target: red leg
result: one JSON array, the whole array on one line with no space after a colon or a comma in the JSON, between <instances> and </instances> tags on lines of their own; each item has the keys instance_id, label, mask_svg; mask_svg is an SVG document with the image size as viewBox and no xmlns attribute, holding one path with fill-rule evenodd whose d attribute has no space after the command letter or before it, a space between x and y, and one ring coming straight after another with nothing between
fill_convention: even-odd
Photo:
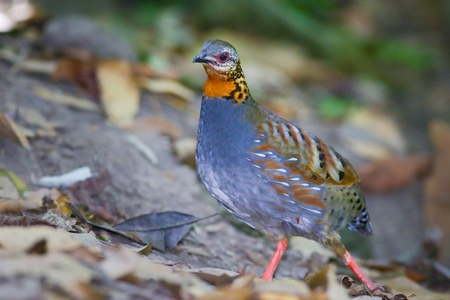
<instances>
[{"instance_id":1,"label":"red leg","mask_svg":"<svg viewBox=\"0 0 450 300\"><path fill-rule=\"evenodd\" d=\"M271 281L273 277L273 273L274 273L277 267L277 266L283 255L286 250L288 243L288 239L285 239L281 241L276 243L276 249L274 254L267 268L262 277L262 279L267 281Z\"/></svg>"},{"instance_id":2,"label":"red leg","mask_svg":"<svg viewBox=\"0 0 450 300\"><path fill-rule=\"evenodd\" d=\"M353 271L353 272L363 284L364 282L370 290L374 290L378 287L365 275L364 275L362 271L358 266L348 251L347 250L344 256L344 262L347 267Z\"/></svg>"}]
</instances>

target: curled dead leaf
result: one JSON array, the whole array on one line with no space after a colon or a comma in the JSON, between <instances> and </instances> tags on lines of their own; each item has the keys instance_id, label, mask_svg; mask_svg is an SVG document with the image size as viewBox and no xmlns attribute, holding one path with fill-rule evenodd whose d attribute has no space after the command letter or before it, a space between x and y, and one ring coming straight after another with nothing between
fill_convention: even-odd
<instances>
[{"instance_id":1,"label":"curled dead leaf","mask_svg":"<svg viewBox=\"0 0 450 300\"><path fill-rule=\"evenodd\" d=\"M231 283L240 276L240 274L232 271L216 268L212 268L204 267L206 268L192 269L188 269L183 271L194 274L198 277L207 282L215 286L223 286Z\"/></svg>"},{"instance_id":2,"label":"curled dead leaf","mask_svg":"<svg viewBox=\"0 0 450 300\"><path fill-rule=\"evenodd\" d=\"M145 246L133 249L132 250L145 256L147 256L152 250L153 243L151 242L146 245Z\"/></svg>"},{"instance_id":3,"label":"curled dead leaf","mask_svg":"<svg viewBox=\"0 0 450 300\"><path fill-rule=\"evenodd\" d=\"M5 113L0 111L0 138L5 138L9 139L14 142L19 144L26 148L27 148L31 147L26 137L21 130L17 124Z\"/></svg>"}]
</instances>

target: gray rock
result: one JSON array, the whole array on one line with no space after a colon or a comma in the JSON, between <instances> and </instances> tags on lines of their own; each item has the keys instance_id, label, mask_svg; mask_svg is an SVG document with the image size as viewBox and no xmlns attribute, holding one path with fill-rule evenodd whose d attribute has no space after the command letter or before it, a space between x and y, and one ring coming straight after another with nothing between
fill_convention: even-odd
<instances>
[{"instance_id":1,"label":"gray rock","mask_svg":"<svg viewBox=\"0 0 450 300\"><path fill-rule=\"evenodd\" d=\"M77 15L64 15L56 18L47 23L44 29L43 42L46 47L54 51L61 51L70 48L78 48L89 51L99 58L107 59L110 58L118 58L136 62L136 53L130 44L122 38L118 36L108 32L99 26L92 20L86 17Z\"/></svg>"}]
</instances>

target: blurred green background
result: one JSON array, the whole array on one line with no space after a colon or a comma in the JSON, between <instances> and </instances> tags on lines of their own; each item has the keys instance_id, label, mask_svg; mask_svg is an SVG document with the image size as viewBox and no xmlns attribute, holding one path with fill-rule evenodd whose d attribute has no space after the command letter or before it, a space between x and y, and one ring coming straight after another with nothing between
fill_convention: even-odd
<instances>
[{"instance_id":1,"label":"blurred green background","mask_svg":"<svg viewBox=\"0 0 450 300\"><path fill-rule=\"evenodd\" d=\"M321 70L296 70L290 78L296 86L309 88L317 84L324 88L314 93L318 110L327 118L340 118L355 105L374 105L395 113L405 131L413 131L420 142L410 145L415 149L427 148L426 125L432 118L449 116L449 99L450 9L450 1L428 0L371 1L345 0L285 0L281 1L263 0L153 1L86 0L76 1L38 0L37 5L49 15L77 13L89 16L129 40L137 49L141 60L149 62L157 69L165 70L175 62L180 62L173 57L185 54L194 55L205 39L211 37L227 39L238 48L244 64L254 58L260 64L266 61L269 66L276 62L282 71L287 70L285 64L297 64L298 56L287 56L285 61L278 57L272 61L271 56L260 54L271 50L268 45L288 45L301 48L301 58L319 63ZM202 84L187 73L178 74L188 84ZM254 46L249 51L245 50L247 40ZM258 86L251 91L258 96ZM320 74L312 76L307 72Z\"/></svg>"}]
</instances>

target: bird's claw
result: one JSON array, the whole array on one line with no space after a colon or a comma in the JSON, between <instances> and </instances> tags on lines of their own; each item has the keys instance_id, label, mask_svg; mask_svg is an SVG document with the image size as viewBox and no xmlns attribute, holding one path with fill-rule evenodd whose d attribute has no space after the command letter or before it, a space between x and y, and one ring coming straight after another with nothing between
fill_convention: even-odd
<instances>
[{"instance_id":1,"label":"bird's claw","mask_svg":"<svg viewBox=\"0 0 450 300\"><path fill-rule=\"evenodd\" d=\"M363 282L364 287L367 293L371 296L376 296L380 295L382 296L385 291L385 289L382 285L378 284L373 284L374 286L374 288L370 288L368 283L367 282ZM379 292L379 293L376 292L380 291Z\"/></svg>"}]
</instances>

